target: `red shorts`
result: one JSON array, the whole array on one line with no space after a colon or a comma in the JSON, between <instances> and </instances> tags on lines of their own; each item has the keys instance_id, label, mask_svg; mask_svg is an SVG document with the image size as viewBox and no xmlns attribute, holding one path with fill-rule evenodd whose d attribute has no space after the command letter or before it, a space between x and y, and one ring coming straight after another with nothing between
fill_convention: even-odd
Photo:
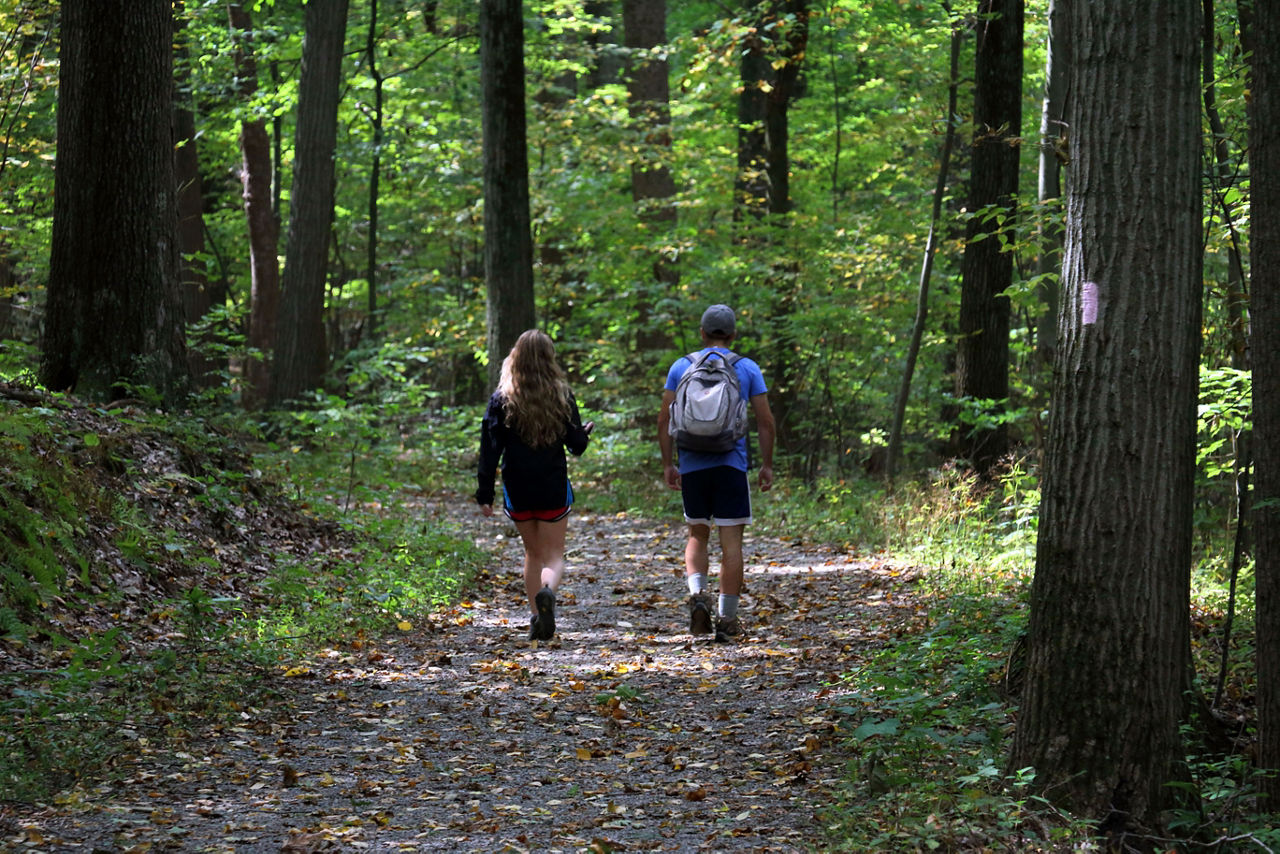
<instances>
[{"instance_id":1,"label":"red shorts","mask_svg":"<svg viewBox=\"0 0 1280 854\"><path fill-rule=\"evenodd\" d=\"M515 522L519 522L535 520L547 522L554 522L564 518L569 514L571 508L567 506L556 509L544 510L514 511L504 508L506 515Z\"/></svg>"}]
</instances>

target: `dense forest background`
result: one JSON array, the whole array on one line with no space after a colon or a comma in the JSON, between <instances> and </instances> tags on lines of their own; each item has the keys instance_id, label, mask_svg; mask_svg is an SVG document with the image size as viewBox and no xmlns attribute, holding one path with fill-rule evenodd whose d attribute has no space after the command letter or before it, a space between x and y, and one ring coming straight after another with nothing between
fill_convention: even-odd
<instances>
[{"instance_id":1,"label":"dense forest background","mask_svg":"<svg viewBox=\"0 0 1280 854\"><path fill-rule=\"evenodd\" d=\"M552 336L601 449L588 478L601 505L632 511L653 498L655 407L669 361L698 346L697 320L706 304L726 302L739 312L738 349L762 364L779 426L779 527L845 545L900 548L950 571L970 560L1007 581L1006 607L1022 612L1034 557L1059 332L1067 168L1079 160L1057 77L1072 57L1051 0L966 4L909 0L774 0L764 3L537 0L504 5L466 0L313 0L309 4L191 0L173 4L170 131L186 367L180 380L144 372L107 378L96 398L230 418L269 448L286 479L330 466L313 484L347 509L376 459L417 450L426 461L412 474L427 488L467 490L469 446L502 349L507 290L522 287L509 258L494 270L494 188L523 175L493 170L483 142L495 105L485 82L497 24L483 22L482 8L520 24L533 316ZM1214 708L1251 693L1253 563L1247 533L1251 428L1249 98L1251 5L1203 3L1184 8L1198 31L1200 333L1194 481L1187 506L1197 620L1213 618L1223 640L1189 650ZM90 280L103 247L56 238L55 172L80 164L79 185L106 188L113 206L81 207L78 231L110 230L149 202L116 185L91 146L58 139L72 93L60 79L72 30L83 61L98 34L83 2L0 0L0 374L16 401L38 386L96 397L50 357L112 338L118 322L81 313L73 334L51 331L69 269ZM76 115L99 118L75 127L130 141L142 114L94 77L75 80ZM327 108L332 110L332 191L303 167ZM1022 618L1001 627L999 670L1018 670ZM338 87L328 107L311 77L328 60ZM16 570L3 577L11 604L26 596L32 581ZM129 6L114 45L146 32ZM967 513L981 532L966 541ZM29 619L14 606L10 629Z\"/></svg>"}]
</instances>

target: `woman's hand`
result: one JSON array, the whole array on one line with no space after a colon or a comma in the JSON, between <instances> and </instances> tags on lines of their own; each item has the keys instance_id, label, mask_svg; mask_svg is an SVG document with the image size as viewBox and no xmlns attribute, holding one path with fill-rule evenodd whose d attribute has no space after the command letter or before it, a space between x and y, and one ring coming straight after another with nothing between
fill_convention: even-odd
<instances>
[{"instance_id":1,"label":"woman's hand","mask_svg":"<svg viewBox=\"0 0 1280 854\"><path fill-rule=\"evenodd\" d=\"M494 514L494 508L492 504L488 504L486 505L481 505L481 510L482 514L486 517L492 517Z\"/></svg>"},{"instance_id":2,"label":"woman's hand","mask_svg":"<svg viewBox=\"0 0 1280 854\"><path fill-rule=\"evenodd\" d=\"M594 428L594 421L589 421L582 425L584 432L588 435L590 435Z\"/></svg>"}]
</instances>

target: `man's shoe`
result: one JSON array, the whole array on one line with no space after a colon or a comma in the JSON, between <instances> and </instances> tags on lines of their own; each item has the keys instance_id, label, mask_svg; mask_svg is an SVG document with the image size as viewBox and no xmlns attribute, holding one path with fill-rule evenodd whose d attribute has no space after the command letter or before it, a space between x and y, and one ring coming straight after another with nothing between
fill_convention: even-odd
<instances>
[{"instance_id":1,"label":"man's shoe","mask_svg":"<svg viewBox=\"0 0 1280 854\"><path fill-rule=\"evenodd\" d=\"M535 605L537 609L537 622L540 640L548 640L553 637L556 625L555 620L555 594L548 586L544 586L535 597Z\"/></svg>"},{"instance_id":2,"label":"man's shoe","mask_svg":"<svg viewBox=\"0 0 1280 854\"><path fill-rule=\"evenodd\" d=\"M716 640L724 642L736 640L741 638L743 634L743 629L739 618L735 616L730 618L721 617L716 620Z\"/></svg>"},{"instance_id":3,"label":"man's shoe","mask_svg":"<svg viewBox=\"0 0 1280 854\"><path fill-rule=\"evenodd\" d=\"M529 641L540 639L540 629L538 619L536 615L530 617Z\"/></svg>"},{"instance_id":4,"label":"man's shoe","mask_svg":"<svg viewBox=\"0 0 1280 854\"><path fill-rule=\"evenodd\" d=\"M696 636L712 634L712 621L710 605L708 598L705 594L699 593L691 596L689 600L690 618L690 633Z\"/></svg>"}]
</instances>

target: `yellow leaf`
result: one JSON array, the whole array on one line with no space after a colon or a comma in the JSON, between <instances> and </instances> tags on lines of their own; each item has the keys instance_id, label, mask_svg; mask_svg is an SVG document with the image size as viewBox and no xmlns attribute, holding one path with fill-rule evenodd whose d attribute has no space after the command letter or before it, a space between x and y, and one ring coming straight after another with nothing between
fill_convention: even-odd
<instances>
[{"instance_id":1,"label":"yellow leaf","mask_svg":"<svg viewBox=\"0 0 1280 854\"><path fill-rule=\"evenodd\" d=\"M576 751L577 758L581 760L590 760L592 754L589 748L579 747Z\"/></svg>"},{"instance_id":2,"label":"yellow leaf","mask_svg":"<svg viewBox=\"0 0 1280 854\"><path fill-rule=\"evenodd\" d=\"M411 623L406 620L402 620L396 625L400 630L406 632L411 631L413 627Z\"/></svg>"},{"instance_id":3,"label":"yellow leaf","mask_svg":"<svg viewBox=\"0 0 1280 854\"><path fill-rule=\"evenodd\" d=\"M290 678L309 675L309 668L303 665L297 665L286 670L283 675L287 678Z\"/></svg>"}]
</instances>

